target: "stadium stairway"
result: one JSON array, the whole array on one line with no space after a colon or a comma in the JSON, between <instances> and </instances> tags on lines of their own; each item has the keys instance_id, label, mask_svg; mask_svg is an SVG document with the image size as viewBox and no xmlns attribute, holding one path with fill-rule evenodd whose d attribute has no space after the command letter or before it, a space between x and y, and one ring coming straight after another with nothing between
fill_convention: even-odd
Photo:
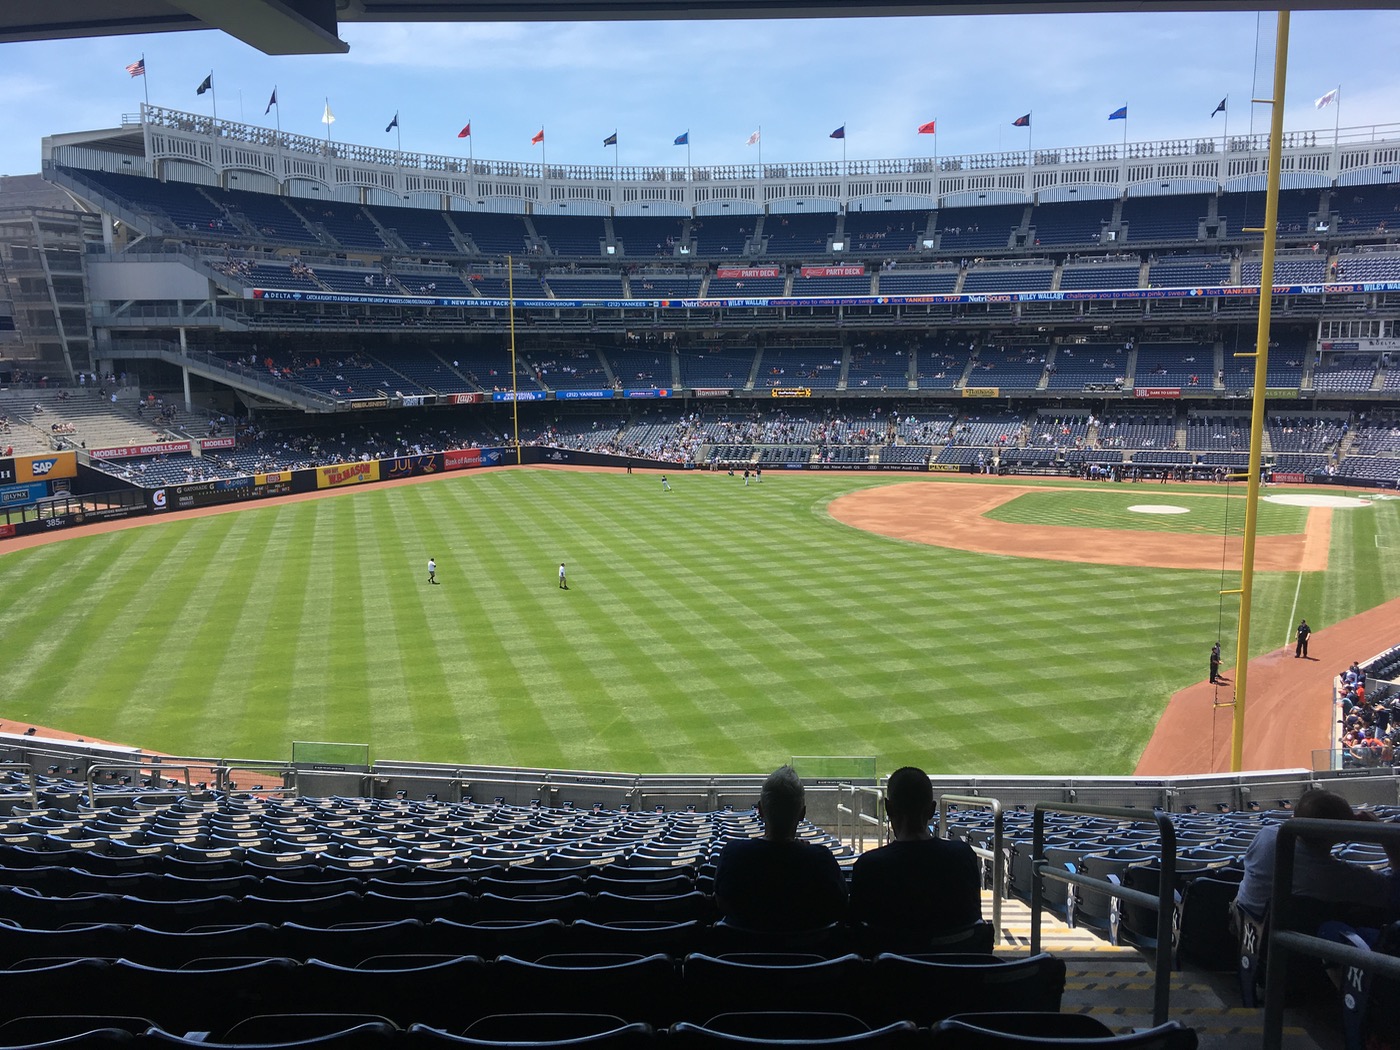
<instances>
[{"instance_id":1,"label":"stadium stairway","mask_svg":"<svg viewBox=\"0 0 1400 1050\"><path fill-rule=\"evenodd\" d=\"M1152 1027L1154 980L1152 956L1128 945L1113 946L1088 929L1071 927L1048 913L1042 919L1041 948L1066 962L1066 985L1060 1012L1090 1015L1117 1032ZM1252 1050L1262 1045L1263 1009L1241 1007L1238 979L1234 971L1214 972L1189 967L1172 973L1169 1016L1198 1032L1200 1050ZM1339 1050L1343 1045L1340 1029L1340 1007L1335 996L1325 992L1317 1000L1286 1012L1283 1050ZM1030 909L1024 902L1008 898L1002 901L1002 937L996 948L998 954L1014 955L1018 950L1029 952L1031 929ZM984 891L984 915L991 915L991 891Z\"/></svg>"}]
</instances>

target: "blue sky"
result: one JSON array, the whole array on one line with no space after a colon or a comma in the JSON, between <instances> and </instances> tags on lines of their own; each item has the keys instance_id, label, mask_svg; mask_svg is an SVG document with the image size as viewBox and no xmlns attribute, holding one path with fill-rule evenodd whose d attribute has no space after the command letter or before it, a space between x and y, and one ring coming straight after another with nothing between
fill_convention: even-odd
<instances>
[{"instance_id":1,"label":"blue sky","mask_svg":"<svg viewBox=\"0 0 1400 1050\"><path fill-rule=\"evenodd\" d=\"M219 33L193 33L10 44L1 47L0 97L6 101L7 133L0 144L0 174L36 172L44 134L111 127L140 107L143 85L123 68L144 53L152 103L208 113L211 96L196 97L195 88L212 69L220 117L273 126L264 108L275 84L283 130L321 136L324 99L329 96L336 140L393 147L396 139L383 130L398 111L404 150L466 156L469 144L456 134L470 118L475 156L503 160L540 159L529 138L543 125L550 162L612 164L613 152L600 144L616 128L622 164L684 164L686 151L671 141L688 129L694 165L753 162L759 152L744 142L761 125L764 161L840 159L842 144L827 136L844 123L850 159L920 156L933 152L934 138L915 134L919 123L938 119L937 152L944 155L1024 147L1027 135L1010 121L1032 110L1036 146L1118 143L1124 127L1107 114L1127 104L1130 140L1221 134L1224 120L1208 114L1228 94L1230 132L1267 129L1267 107L1248 105L1252 93L1269 94L1275 19L1250 13L952 17L767 21L416 25L344 24L349 55L270 57ZM1293 14L1285 127L1332 131L1335 109L1315 110L1313 100L1340 83L1342 127L1392 123L1400 136L1400 11L1330 11Z\"/></svg>"}]
</instances>

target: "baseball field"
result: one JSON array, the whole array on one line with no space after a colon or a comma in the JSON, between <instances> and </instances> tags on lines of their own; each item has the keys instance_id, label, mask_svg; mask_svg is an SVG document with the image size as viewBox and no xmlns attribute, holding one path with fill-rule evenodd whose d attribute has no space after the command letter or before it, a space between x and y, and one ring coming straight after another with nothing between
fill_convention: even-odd
<instances>
[{"instance_id":1,"label":"baseball field","mask_svg":"<svg viewBox=\"0 0 1400 1050\"><path fill-rule=\"evenodd\" d=\"M760 772L796 755L876 756L882 773L908 762L948 773L1130 774L1171 694L1204 678L1207 650L1218 636L1233 663L1237 601L1217 594L1236 585L1244 487L1039 483L770 472L755 486L722 474L672 473L669 493L655 474L507 468L95 532L27 548L0 544L0 693L5 730L25 722L180 754L286 759L292 739L369 742L374 757L647 772ZM1262 503L1253 635L1258 653L1286 644L1299 615L1321 628L1400 596L1400 502L1381 499L1343 510ZM568 563L569 590L557 586L559 562ZM1337 653L1338 668L1371 653ZM428 558L436 559L438 585L427 583Z\"/></svg>"}]
</instances>

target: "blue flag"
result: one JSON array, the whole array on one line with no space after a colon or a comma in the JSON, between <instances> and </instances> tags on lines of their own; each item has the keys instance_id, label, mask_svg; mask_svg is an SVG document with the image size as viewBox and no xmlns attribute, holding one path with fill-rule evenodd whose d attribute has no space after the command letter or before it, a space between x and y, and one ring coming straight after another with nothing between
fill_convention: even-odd
<instances>
[{"instance_id":1,"label":"blue flag","mask_svg":"<svg viewBox=\"0 0 1400 1050\"><path fill-rule=\"evenodd\" d=\"M689 144L689 133L688 131L676 137L673 144L678 146L687 145Z\"/></svg>"},{"instance_id":2,"label":"blue flag","mask_svg":"<svg viewBox=\"0 0 1400 1050\"><path fill-rule=\"evenodd\" d=\"M603 140L603 147L616 146L618 143L617 133L614 132Z\"/></svg>"},{"instance_id":3,"label":"blue flag","mask_svg":"<svg viewBox=\"0 0 1400 1050\"><path fill-rule=\"evenodd\" d=\"M844 124L830 134L829 138L836 139L844 139L846 136L846 130Z\"/></svg>"},{"instance_id":4,"label":"blue flag","mask_svg":"<svg viewBox=\"0 0 1400 1050\"><path fill-rule=\"evenodd\" d=\"M1110 114L1108 118L1110 120L1122 119L1126 120L1128 115L1128 106L1123 106Z\"/></svg>"}]
</instances>

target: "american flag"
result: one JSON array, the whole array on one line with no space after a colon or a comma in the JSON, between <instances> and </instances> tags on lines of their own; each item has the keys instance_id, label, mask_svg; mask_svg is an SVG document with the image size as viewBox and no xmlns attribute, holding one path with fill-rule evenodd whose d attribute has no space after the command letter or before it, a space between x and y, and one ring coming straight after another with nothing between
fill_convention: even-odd
<instances>
[{"instance_id":1,"label":"american flag","mask_svg":"<svg viewBox=\"0 0 1400 1050\"><path fill-rule=\"evenodd\" d=\"M144 57L137 61L126 66L126 70L132 78L145 75L145 68Z\"/></svg>"}]
</instances>

